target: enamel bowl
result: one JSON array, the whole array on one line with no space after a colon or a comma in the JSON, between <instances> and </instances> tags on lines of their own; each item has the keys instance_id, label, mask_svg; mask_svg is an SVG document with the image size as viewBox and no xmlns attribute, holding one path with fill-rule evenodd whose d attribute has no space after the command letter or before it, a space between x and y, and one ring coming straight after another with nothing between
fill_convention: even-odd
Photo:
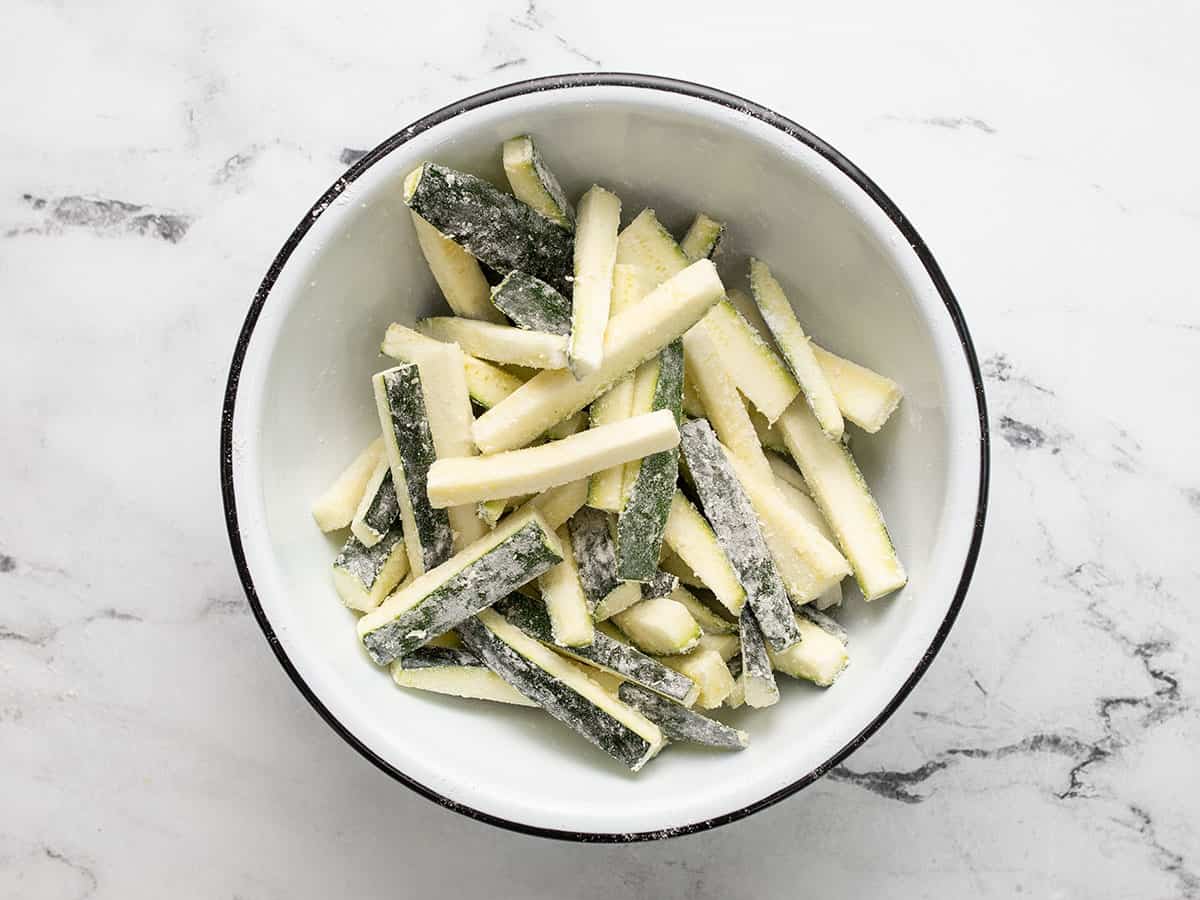
<instances>
[{"instance_id":1,"label":"enamel bowl","mask_svg":"<svg viewBox=\"0 0 1200 900\"><path fill-rule=\"evenodd\" d=\"M586 74L533 80L495 89L440 109L390 137L359 161L318 200L284 244L255 297L236 345L222 419L222 485L230 540L247 596L275 654L304 696L348 743L400 782L443 806L490 823L531 833L583 840L633 840L698 831L744 817L809 785L863 742L899 706L944 642L967 590L982 534L987 489L988 447L982 382L963 314L925 243L888 197L844 156L800 126L751 102L699 85L640 75ZM504 138L527 132L537 136L549 163L574 198L596 180L622 196L626 221L647 205L678 235L699 209L729 223L718 267L728 284L744 284L748 254L767 259L818 343L899 380L906 399L880 434L851 431L857 458L881 506L911 579L903 593L867 605L851 590L839 617L850 633L850 666L828 691L781 676L782 700L768 711L741 710L729 720L751 732L751 748L735 755L672 745L636 776L538 711L398 689L360 650L351 613L342 607L331 583L330 564L339 542L317 531L309 503L379 430L368 377L391 363L377 354L385 327L445 309L416 243L400 184L417 162L431 158L503 183L499 149Z\"/></svg>"}]
</instances>

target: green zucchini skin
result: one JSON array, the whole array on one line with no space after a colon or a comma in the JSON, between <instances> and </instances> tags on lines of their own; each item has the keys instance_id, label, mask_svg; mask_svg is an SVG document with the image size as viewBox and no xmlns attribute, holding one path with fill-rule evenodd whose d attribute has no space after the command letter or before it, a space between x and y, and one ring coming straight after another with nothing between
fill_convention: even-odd
<instances>
[{"instance_id":1,"label":"green zucchini skin","mask_svg":"<svg viewBox=\"0 0 1200 900\"><path fill-rule=\"evenodd\" d=\"M609 531L608 518L604 512L585 506L576 512L567 523L581 584L592 610L622 583L616 572L616 550Z\"/></svg>"},{"instance_id":2,"label":"green zucchini skin","mask_svg":"<svg viewBox=\"0 0 1200 900\"><path fill-rule=\"evenodd\" d=\"M491 291L492 304L519 327L523 329L567 336L571 330L571 300L559 293L555 288L538 278L515 270L506 275Z\"/></svg>"},{"instance_id":3,"label":"green zucchini skin","mask_svg":"<svg viewBox=\"0 0 1200 900\"><path fill-rule=\"evenodd\" d=\"M642 599L652 599L671 595L679 586L679 577L659 569L651 580L641 584L641 593Z\"/></svg>"},{"instance_id":4,"label":"green zucchini skin","mask_svg":"<svg viewBox=\"0 0 1200 900\"><path fill-rule=\"evenodd\" d=\"M364 597L371 595L391 556L398 543L402 540L403 533L397 522L397 527L390 530L374 545L367 547L355 535L350 535L333 562L333 567L344 571L361 587ZM381 585L379 590L389 590L389 586Z\"/></svg>"},{"instance_id":5,"label":"green zucchini skin","mask_svg":"<svg viewBox=\"0 0 1200 900\"><path fill-rule=\"evenodd\" d=\"M653 749L650 743L586 698L522 656L502 640L477 618L473 617L460 624L459 633L465 645L489 668L528 698L536 702L552 716L631 769L639 769Z\"/></svg>"},{"instance_id":6,"label":"green zucchini skin","mask_svg":"<svg viewBox=\"0 0 1200 900\"><path fill-rule=\"evenodd\" d=\"M741 661L747 701L751 706L759 707L771 705L778 700L779 693L774 674L773 666L768 654L763 634L756 619L751 605L747 604L739 617L739 633L741 645Z\"/></svg>"},{"instance_id":7,"label":"green zucchini skin","mask_svg":"<svg viewBox=\"0 0 1200 900\"><path fill-rule=\"evenodd\" d=\"M667 739L674 741L686 741L720 749L739 751L745 749L750 742L747 732L737 730L635 684L627 682L621 685L618 690L619 699L638 710L657 725Z\"/></svg>"},{"instance_id":8,"label":"green zucchini skin","mask_svg":"<svg viewBox=\"0 0 1200 900\"><path fill-rule=\"evenodd\" d=\"M480 178L433 163L426 163L406 178L404 202L441 232L463 247L475 257L502 275L518 270L542 279L561 293L570 294L574 240L572 232L550 221L514 197Z\"/></svg>"},{"instance_id":9,"label":"green zucchini skin","mask_svg":"<svg viewBox=\"0 0 1200 900\"><path fill-rule=\"evenodd\" d=\"M361 527L374 536L377 541L395 525L399 525L400 513L400 506L394 487L394 480L389 467L377 486L362 517ZM359 534L360 541L363 536Z\"/></svg>"},{"instance_id":10,"label":"green zucchini skin","mask_svg":"<svg viewBox=\"0 0 1200 900\"><path fill-rule=\"evenodd\" d=\"M446 509L435 509L428 500L427 489L428 471L437 457L426 411L418 366L414 364L402 364L375 376L381 380L388 418L385 427L390 427L402 463L404 486L410 504L415 525L415 533L406 536L409 541L415 541L426 572L451 557L453 550L453 534Z\"/></svg>"},{"instance_id":11,"label":"green zucchini skin","mask_svg":"<svg viewBox=\"0 0 1200 900\"><path fill-rule=\"evenodd\" d=\"M643 457L629 497L618 517L617 540L617 574L622 580L648 581L654 578L658 570L664 531L679 473L679 451L678 447ZM659 354L659 371L651 410L669 409L673 414L677 425L681 423L684 364L683 342L676 339Z\"/></svg>"},{"instance_id":12,"label":"green zucchini skin","mask_svg":"<svg viewBox=\"0 0 1200 900\"><path fill-rule=\"evenodd\" d=\"M660 694L682 703L694 699L696 688L691 679L667 667L633 647L614 639L600 630L595 631L592 645L565 648L554 644L550 619L541 601L518 594L512 594L495 608L512 623L533 638L561 652L616 674Z\"/></svg>"},{"instance_id":13,"label":"green zucchini skin","mask_svg":"<svg viewBox=\"0 0 1200 900\"><path fill-rule=\"evenodd\" d=\"M744 589L758 625L771 648L780 651L798 642L800 635L787 594L761 532L757 518L707 419L695 419L681 426L681 447L690 475L706 516Z\"/></svg>"},{"instance_id":14,"label":"green zucchini skin","mask_svg":"<svg viewBox=\"0 0 1200 900\"><path fill-rule=\"evenodd\" d=\"M408 670L426 668L461 667L482 667L483 663L470 651L461 647L421 647L411 653L399 659L400 668Z\"/></svg>"},{"instance_id":15,"label":"green zucchini skin","mask_svg":"<svg viewBox=\"0 0 1200 900\"><path fill-rule=\"evenodd\" d=\"M362 641L372 659L379 664L385 664L412 652L429 640L457 626L462 622L543 573L562 559L553 547L554 535L543 530L542 525L536 520L526 524L482 556L472 562L427 594L416 605L362 636Z\"/></svg>"}]
</instances>

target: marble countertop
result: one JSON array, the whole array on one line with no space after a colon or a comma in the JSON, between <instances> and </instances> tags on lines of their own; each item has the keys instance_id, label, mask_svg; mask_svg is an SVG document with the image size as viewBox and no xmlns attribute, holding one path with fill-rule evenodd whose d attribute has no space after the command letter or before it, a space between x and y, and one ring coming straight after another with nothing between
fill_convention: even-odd
<instances>
[{"instance_id":1,"label":"marble countertop","mask_svg":"<svg viewBox=\"0 0 1200 900\"><path fill-rule=\"evenodd\" d=\"M460 896L709 898L794 896L1200 898L1199 654L1200 434L1189 385L1200 377L1200 310L1194 261L1200 240L1200 130L1194 114L1200 6L1180 0L1145 6L1021 0L993 8L926 0L853 9L847 4L713 5L501 0L440 5L271 3L58 4L13 0L0 43L0 364L4 475L0 504L0 896L22 898ZM846 764L797 796L734 826L667 842L624 847L567 845L501 832L442 810L390 781L329 731L280 669L248 611L228 551L217 484L217 419L232 342L265 266L303 212L356 154L432 108L483 88L533 75L592 69L650 71L706 82L751 97L803 123L853 158L893 196L931 244L963 305L985 365L994 444L991 514L974 587L944 651L901 710Z\"/></svg>"}]
</instances>

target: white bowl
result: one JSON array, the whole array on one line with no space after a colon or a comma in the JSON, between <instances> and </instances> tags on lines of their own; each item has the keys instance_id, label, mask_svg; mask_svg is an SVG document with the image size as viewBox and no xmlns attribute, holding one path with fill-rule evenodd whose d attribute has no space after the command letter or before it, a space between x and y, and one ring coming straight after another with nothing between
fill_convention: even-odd
<instances>
[{"instance_id":1,"label":"white bowl","mask_svg":"<svg viewBox=\"0 0 1200 900\"><path fill-rule=\"evenodd\" d=\"M353 167L320 199L285 243L254 298L232 361L222 425L222 481L230 539L247 596L276 655L304 695L339 734L382 769L430 799L484 821L531 833L584 840L631 840L699 831L750 814L808 785L865 740L909 693L946 637L966 591L982 535L987 486L988 446L982 382L962 313L924 242L884 193L836 150L796 124L748 101L697 85L646 76L591 74L540 79L499 88L442 108L386 140ZM634 776L559 724L534 711L401 690L360 651L352 614L341 606L330 582L330 562L338 544L316 530L309 502L379 429L368 376L389 364L377 352L385 328L444 308L420 254L401 195L401 181L419 160L432 159L504 182L498 159L501 140L526 131L537 136L553 168L574 197L596 180L622 196L627 219L649 205L677 232L701 209L729 223L728 240L718 263L727 283L742 283L749 252L768 260L819 343L899 380L907 396L880 434L853 434L855 453L883 509L911 581L903 593L869 604L851 596L840 615L850 634L851 666L828 691L782 678L782 702L767 711L741 711L734 719L752 734L751 749L733 755L674 746Z\"/></svg>"}]
</instances>

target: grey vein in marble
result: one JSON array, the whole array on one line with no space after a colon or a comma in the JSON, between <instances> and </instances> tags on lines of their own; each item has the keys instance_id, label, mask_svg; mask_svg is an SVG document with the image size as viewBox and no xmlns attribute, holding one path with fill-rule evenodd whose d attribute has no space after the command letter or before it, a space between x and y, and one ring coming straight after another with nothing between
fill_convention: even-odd
<instances>
[{"instance_id":1,"label":"grey vein in marble","mask_svg":"<svg viewBox=\"0 0 1200 900\"><path fill-rule=\"evenodd\" d=\"M156 238L175 244L183 239L192 223L192 217L181 213L157 210L141 204L95 196L67 195L56 198L47 198L25 193L22 198L28 209L40 218L40 223L10 227L5 233L6 238L26 234L55 234L66 228L83 228L98 234L132 234Z\"/></svg>"}]
</instances>

